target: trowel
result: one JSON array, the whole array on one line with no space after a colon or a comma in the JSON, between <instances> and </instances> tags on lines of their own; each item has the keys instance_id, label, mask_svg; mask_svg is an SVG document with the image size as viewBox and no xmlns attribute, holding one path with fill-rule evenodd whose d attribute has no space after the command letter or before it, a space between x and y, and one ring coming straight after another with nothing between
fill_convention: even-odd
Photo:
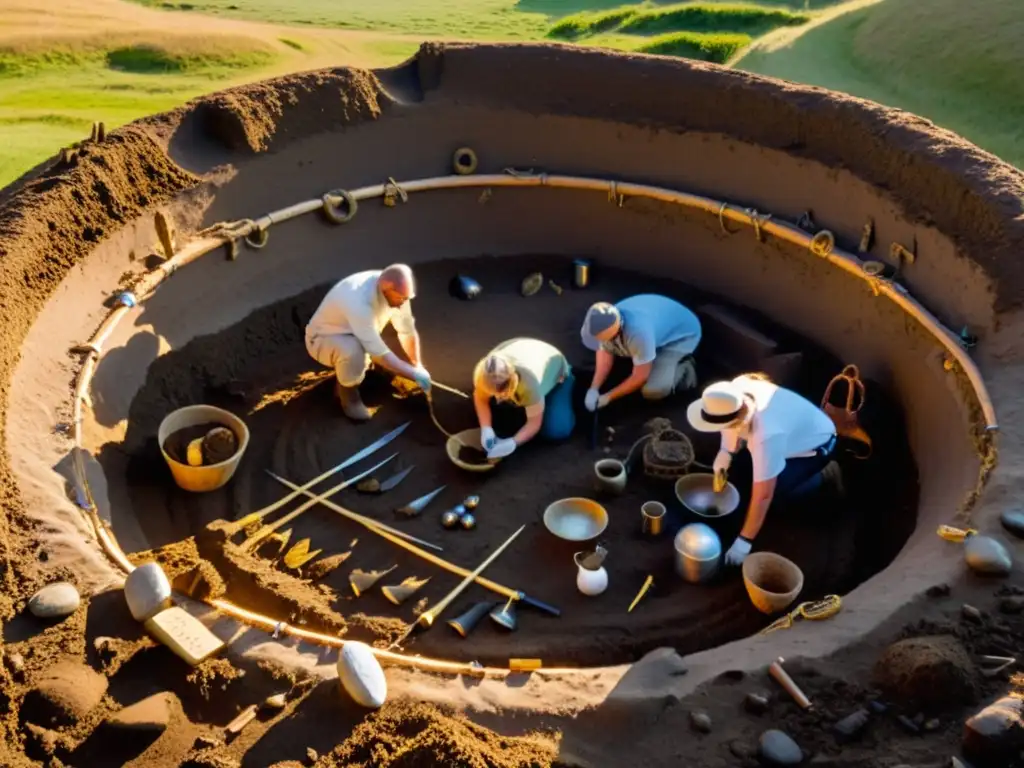
<instances>
[{"instance_id":1,"label":"trowel","mask_svg":"<svg viewBox=\"0 0 1024 768\"><path fill-rule=\"evenodd\" d=\"M415 464L395 474L382 482L372 477L360 482L356 487L358 492L370 494L380 494L389 491L398 485L415 467Z\"/></svg>"},{"instance_id":2,"label":"trowel","mask_svg":"<svg viewBox=\"0 0 1024 768\"><path fill-rule=\"evenodd\" d=\"M431 501L445 489L447 485L443 485L433 491L418 498L408 504L394 510L396 514L400 514L409 517L415 517L419 515Z\"/></svg>"}]
</instances>

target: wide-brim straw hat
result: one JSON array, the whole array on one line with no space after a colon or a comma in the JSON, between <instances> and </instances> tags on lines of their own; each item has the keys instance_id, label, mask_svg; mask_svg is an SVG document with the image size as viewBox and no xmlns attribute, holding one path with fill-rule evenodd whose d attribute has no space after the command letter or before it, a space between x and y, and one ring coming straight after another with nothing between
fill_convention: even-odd
<instances>
[{"instance_id":1,"label":"wide-brim straw hat","mask_svg":"<svg viewBox=\"0 0 1024 768\"><path fill-rule=\"evenodd\" d=\"M749 414L750 408L746 395L741 389L731 382L724 381L711 384L704 389L701 398L688 405L687 418L692 427L701 432L719 432L742 423Z\"/></svg>"}]
</instances>

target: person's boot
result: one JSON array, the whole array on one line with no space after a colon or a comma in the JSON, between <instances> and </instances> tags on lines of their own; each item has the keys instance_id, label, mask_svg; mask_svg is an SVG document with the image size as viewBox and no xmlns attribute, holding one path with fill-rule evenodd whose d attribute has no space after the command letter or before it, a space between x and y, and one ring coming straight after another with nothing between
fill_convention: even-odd
<instances>
[{"instance_id":1,"label":"person's boot","mask_svg":"<svg viewBox=\"0 0 1024 768\"><path fill-rule=\"evenodd\" d=\"M351 419L355 421L366 421L370 419L372 414L362 401L359 392L358 387L345 387L336 383L336 392L344 413Z\"/></svg>"},{"instance_id":2,"label":"person's boot","mask_svg":"<svg viewBox=\"0 0 1024 768\"><path fill-rule=\"evenodd\" d=\"M672 393L689 391L696 388L698 382L694 359L692 355L687 355L678 362L676 369Z\"/></svg>"}]
</instances>

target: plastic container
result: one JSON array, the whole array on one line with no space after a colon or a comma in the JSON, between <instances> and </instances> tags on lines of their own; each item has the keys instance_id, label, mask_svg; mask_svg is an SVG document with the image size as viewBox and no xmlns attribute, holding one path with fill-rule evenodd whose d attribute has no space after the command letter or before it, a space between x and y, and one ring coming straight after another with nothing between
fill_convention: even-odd
<instances>
[{"instance_id":1,"label":"plastic container","mask_svg":"<svg viewBox=\"0 0 1024 768\"><path fill-rule=\"evenodd\" d=\"M192 492L208 492L224 486L233 476L249 443L250 433L244 421L226 410L207 405L194 405L181 408L167 415L159 426L157 436L161 452L171 471L177 485L183 489ZM238 448L230 459L216 464L193 467L177 461L167 454L164 444L168 437L182 429L208 423L216 423L232 430L238 440Z\"/></svg>"},{"instance_id":2,"label":"plastic container","mask_svg":"<svg viewBox=\"0 0 1024 768\"><path fill-rule=\"evenodd\" d=\"M749 596L755 607L763 613L770 614L782 612L796 600L804 584L804 576L801 570L795 563L777 554L768 552L759 552L748 555L742 566L743 579Z\"/></svg>"}]
</instances>

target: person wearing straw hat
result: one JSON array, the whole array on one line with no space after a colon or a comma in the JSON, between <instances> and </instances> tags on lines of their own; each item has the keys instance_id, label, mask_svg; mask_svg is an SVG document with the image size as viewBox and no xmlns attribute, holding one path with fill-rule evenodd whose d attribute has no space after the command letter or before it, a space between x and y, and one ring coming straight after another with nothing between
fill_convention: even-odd
<instances>
[{"instance_id":1,"label":"person wearing straw hat","mask_svg":"<svg viewBox=\"0 0 1024 768\"><path fill-rule=\"evenodd\" d=\"M414 278L411 268L404 264L393 264L381 270L367 270L350 275L333 286L321 302L305 329L305 343L308 353L321 364L334 369L337 378L336 391L344 413L354 421L365 421L372 415L362 402L358 387L363 381L371 361L394 374L413 381L425 391L430 389L430 373L421 365L420 342L411 308L411 301L416 295ZM396 329L399 343L409 362L403 361L382 339L381 332L389 323Z\"/></svg>"},{"instance_id":2,"label":"person wearing straw hat","mask_svg":"<svg viewBox=\"0 0 1024 768\"><path fill-rule=\"evenodd\" d=\"M647 400L660 400L680 389L690 389L697 385L696 373L692 356L701 339L702 329L699 319L690 309L670 298L654 294L642 294L630 297L615 304L597 302L588 309L581 331L581 338L586 347L595 352L595 369L591 385L585 396L585 407L592 412L639 389ZM632 361L632 373L626 380L602 394L600 389L611 371L615 357L629 357Z\"/></svg>"},{"instance_id":3,"label":"person wearing straw hat","mask_svg":"<svg viewBox=\"0 0 1024 768\"><path fill-rule=\"evenodd\" d=\"M572 406L573 375L567 359L557 348L546 342L531 338L515 338L499 344L477 363L474 370L474 404L481 431L481 444L490 459L506 457L539 434L544 439L554 441L566 439L575 427L575 416ZM492 426L491 399L499 403L508 403L525 409L526 424L510 438L498 439Z\"/></svg>"},{"instance_id":4,"label":"person wearing straw hat","mask_svg":"<svg viewBox=\"0 0 1024 768\"><path fill-rule=\"evenodd\" d=\"M689 404L686 417L693 428L704 433L721 432L721 446L712 466L716 476L724 476L736 454L744 447L750 452L753 470L751 498L742 529L725 556L726 565L740 565L750 552L753 541L760 531L773 499L802 495L816 488L827 478L841 488L837 465L833 460L837 438L834 423L818 406L795 392L777 385L761 374L744 374L732 380L713 383L704 389L701 398Z\"/></svg>"}]
</instances>

